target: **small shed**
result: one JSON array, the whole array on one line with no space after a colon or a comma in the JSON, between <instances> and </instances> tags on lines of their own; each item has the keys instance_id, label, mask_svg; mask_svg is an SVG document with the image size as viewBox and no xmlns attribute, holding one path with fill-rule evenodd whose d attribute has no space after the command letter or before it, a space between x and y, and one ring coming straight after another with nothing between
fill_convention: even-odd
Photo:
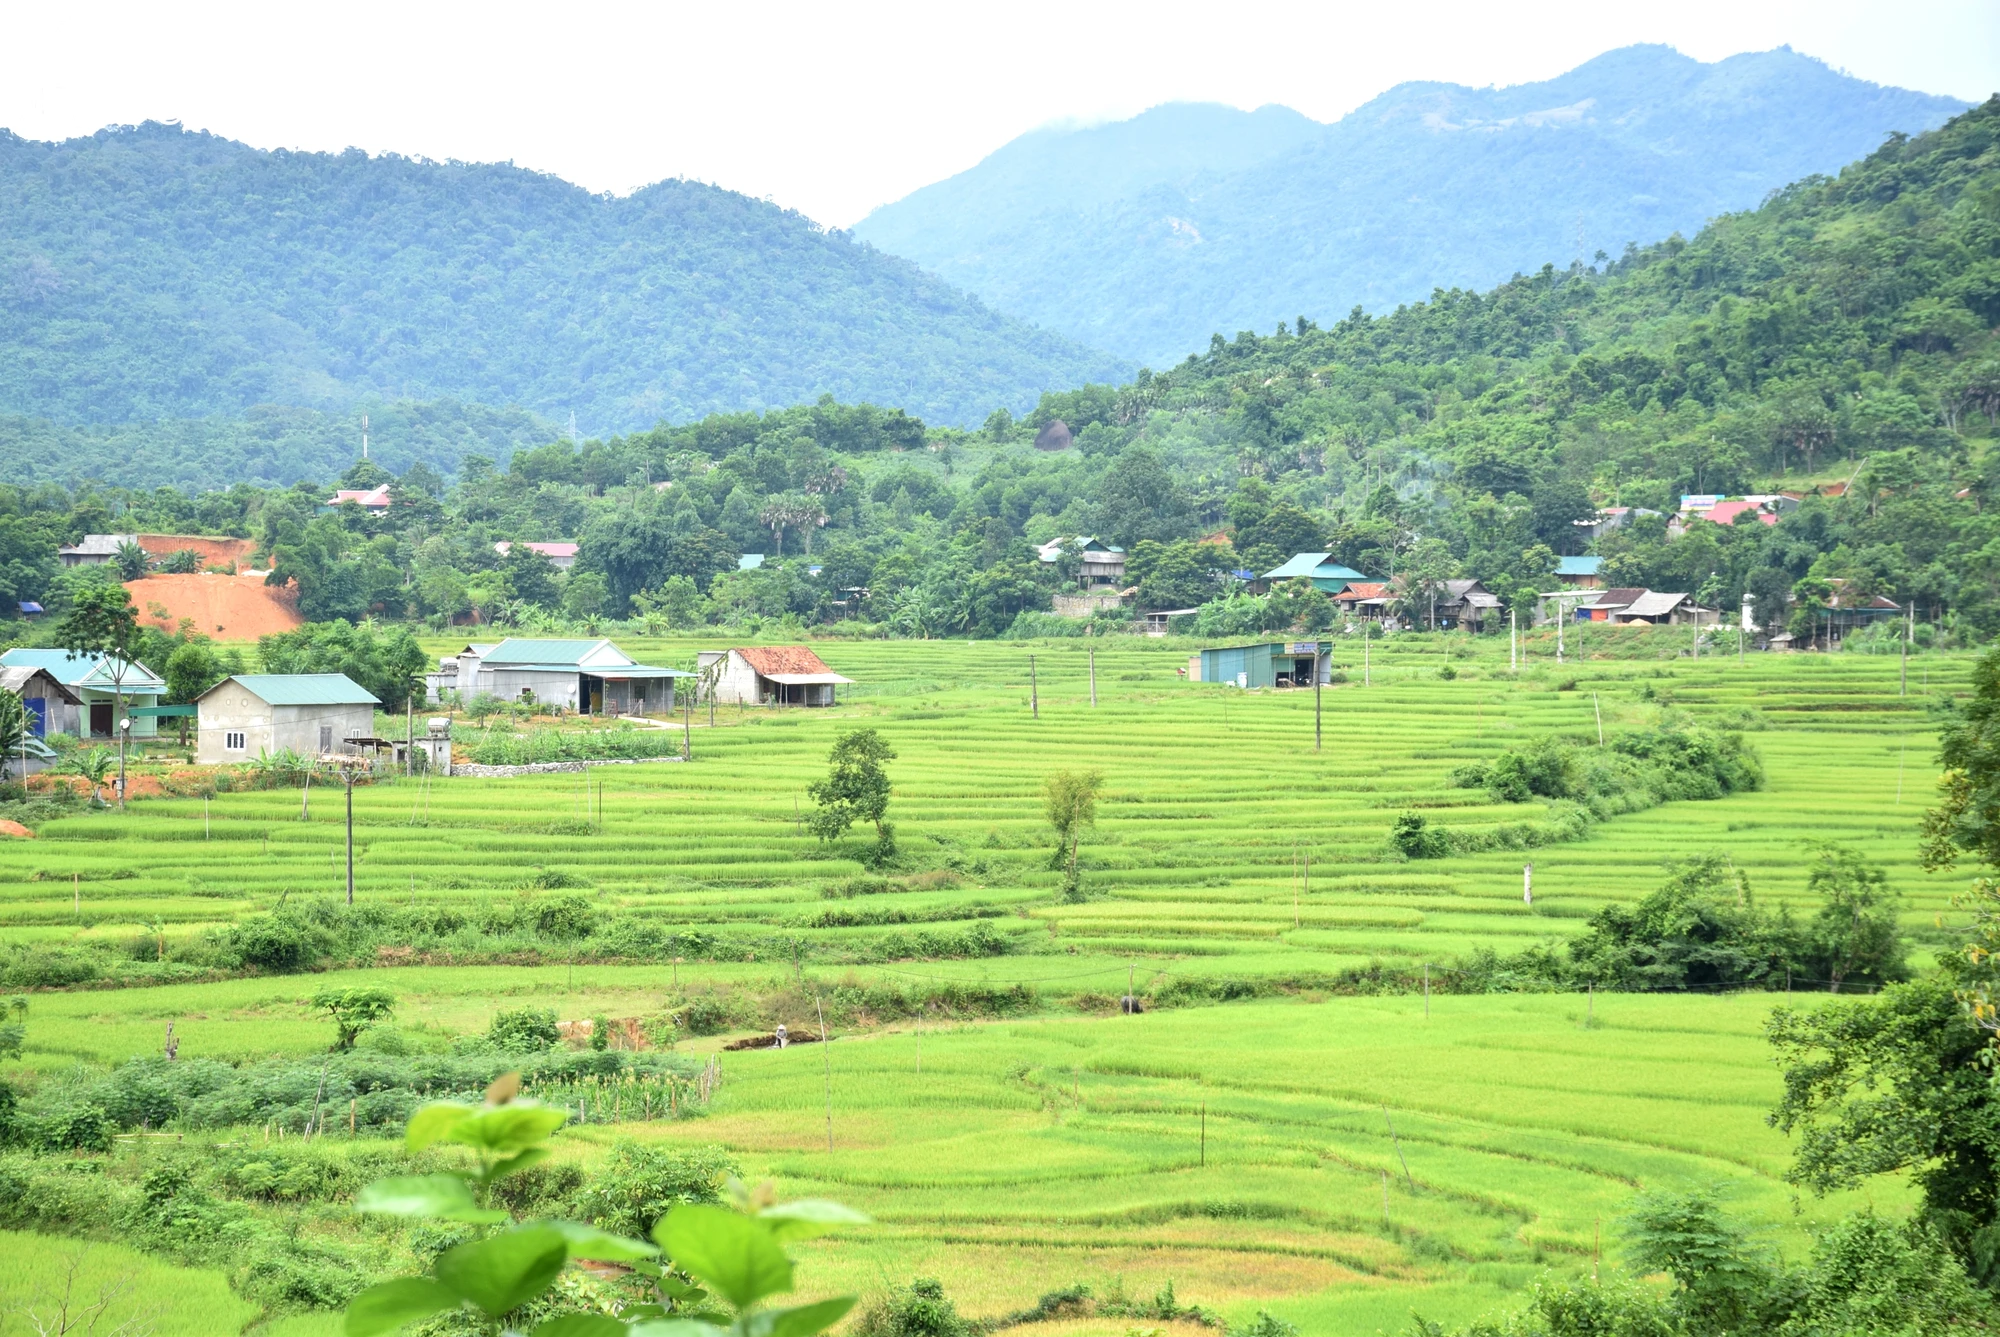
<instances>
[{"instance_id":1,"label":"small shed","mask_svg":"<svg viewBox=\"0 0 2000 1337\"><path fill-rule=\"evenodd\" d=\"M81 700L74 692L38 665L0 667L0 689L20 697L27 711L29 736L41 740L52 732L62 732L65 716L73 723Z\"/></svg>"},{"instance_id":2,"label":"small shed","mask_svg":"<svg viewBox=\"0 0 2000 1337\"><path fill-rule=\"evenodd\" d=\"M196 701L200 731L197 758L202 765L249 761L261 754L288 750L306 755L355 754L360 750L348 740L371 738L378 699L343 674L236 674L204 692Z\"/></svg>"},{"instance_id":3,"label":"small shed","mask_svg":"<svg viewBox=\"0 0 2000 1337\"><path fill-rule=\"evenodd\" d=\"M158 705L166 690L164 681L141 664L107 656L80 655L61 649L15 648L0 655L0 668L39 667L79 700L75 706L51 704L47 727L82 738L106 740L117 737L119 700L127 708ZM141 739L157 736L157 723L152 717L132 717L130 735Z\"/></svg>"},{"instance_id":4,"label":"small shed","mask_svg":"<svg viewBox=\"0 0 2000 1337\"><path fill-rule=\"evenodd\" d=\"M855 681L832 671L811 649L796 646L740 648L701 652L697 660L705 680L713 673L711 692L714 700L725 703L830 706L835 704L837 686Z\"/></svg>"},{"instance_id":5,"label":"small shed","mask_svg":"<svg viewBox=\"0 0 2000 1337\"><path fill-rule=\"evenodd\" d=\"M1328 641L1275 642L1206 649L1200 652L1198 681L1246 687L1305 687L1330 681L1332 643Z\"/></svg>"}]
</instances>

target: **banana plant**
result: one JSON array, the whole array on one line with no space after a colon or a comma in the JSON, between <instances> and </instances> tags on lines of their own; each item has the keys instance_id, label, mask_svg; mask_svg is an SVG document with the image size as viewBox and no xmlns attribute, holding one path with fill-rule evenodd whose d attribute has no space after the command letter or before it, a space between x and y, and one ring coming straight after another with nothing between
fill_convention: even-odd
<instances>
[{"instance_id":1,"label":"banana plant","mask_svg":"<svg viewBox=\"0 0 2000 1337\"><path fill-rule=\"evenodd\" d=\"M568 1264L583 1259L624 1264L650 1281L657 1299L624 1307L617 1315L568 1315L541 1322L527 1337L813 1337L844 1317L856 1299L850 1295L793 1307L766 1307L764 1302L793 1288L793 1266L783 1246L870 1218L824 1199L775 1203L766 1189L753 1194L732 1183L738 1206L681 1205L655 1225L652 1242L618 1236L587 1225L562 1221L513 1222L507 1212L490 1206L492 1185L547 1158L550 1140L567 1119L566 1111L519 1097L519 1075L509 1074L492 1084L482 1103L438 1102L419 1108L406 1127L406 1145L413 1152L447 1143L470 1148L478 1165L474 1170L382 1179L361 1190L355 1205L363 1213L494 1226L494 1232L443 1251L427 1275L394 1279L363 1290L348 1306L344 1328L349 1337L375 1337L440 1313L469 1308L488 1332L516 1337L507 1318L547 1290Z\"/></svg>"}]
</instances>

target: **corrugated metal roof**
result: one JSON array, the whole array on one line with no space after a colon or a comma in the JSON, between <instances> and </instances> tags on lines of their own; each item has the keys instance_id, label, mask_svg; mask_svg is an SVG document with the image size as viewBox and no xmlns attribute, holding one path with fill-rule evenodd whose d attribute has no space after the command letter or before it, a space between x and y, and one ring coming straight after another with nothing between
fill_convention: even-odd
<instances>
[{"instance_id":1,"label":"corrugated metal roof","mask_svg":"<svg viewBox=\"0 0 2000 1337\"><path fill-rule=\"evenodd\" d=\"M123 684L114 684L113 679L121 662L110 656L80 656L62 649L16 648L0 654L0 664L12 667L26 665L43 668L59 681L72 688L87 687L96 690L122 690L128 694L151 694L164 690L165 683L142 664L126 664Z\"/></svg>"},{"instance_id":2,"label":"corrugated metal roof","mask_svg":"<svg viewBox=\"0 0 2000 1337\"><path fill-rule=\"evenodd\" d=\"M1313 575L1330 556L1327 552L1297 554L1279 567L1265 574L1265 579L1281 579Z\"/></svg>"},{"instance_id":3,"label":"corrugated metal roof","mask_svg":"<svg viewBox=\"0 0 2000 1337\"><path fill-rule=\"evenodd\" d=\"M22 695L29 684L37 674L46 674L70 703L75 704L77 699L67 687L40 665L0 665L0 689Z\"/></svg>"},{"instance_id":4,"label":"corrugated metal roof","mask_svg":"<svg viewBox=\"0 0 2000 1337\"><path fill-rule=\"evenodd\" d=\"M1618 612L1627 617L1654 617L1668 615L1688 597L1685 593L1646 591Z\"/></svg>"},{"instance_id":5,"label":"corrugated metal roof","mask_svg":"<svg viewBox=\"0 0 2000 1337\"><path fill-rule=\"evenodd\" d=\"M235 675L226 681L238 683L268 704L289 706L306 705L378 705L377 698L343 674L295 674L287 675L255 674Z\"/></svg>"},{"instance_id":6,"label":"corrugated metal roof","mask_svg":"<svg viewBox=\"0 0 2000 1337\"><path fill-rule=\"evenodd\" d=\"M608 651L617 659L603 663L603 667L628 666L633 662L606 639L550 639L509 637L482 655L482 662L489 667L513 665L571 668L589 671L583 662L597 652Z\"/></svg>"}]
</instances>

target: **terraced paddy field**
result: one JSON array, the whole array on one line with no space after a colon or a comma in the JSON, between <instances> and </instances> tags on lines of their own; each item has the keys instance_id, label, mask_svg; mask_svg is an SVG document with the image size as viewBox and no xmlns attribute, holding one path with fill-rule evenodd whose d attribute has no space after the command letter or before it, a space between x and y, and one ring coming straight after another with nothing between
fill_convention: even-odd
<instances>
[{"instance_id":1,"label":"terraced paddy field","mask_svg":"<svg viewBox=\"0 0 2000 1337\"><path fill-rule=\"evenodd\" d=\"M1536 1273L1616 1261L1618 1216L1638 1187L1715 1183L1793 1253L1810 1226L1863 1200L1796 1201L1780 1177L1790 1149L1762 1120L1779 1087L1760 1028L1779 996L1442 995L1339 996L1341 975L1376 963L1415 966L1569 937L1599 905L1644 896L1672 857L1726 854L1762 899L1802 907L1809 843L1846 842L1889 870L1912 938L1934 943L1961 879L1916 868L1914 831L1934 778L1930 698L1964 688L1971 660L1939 654L1912 661L1907 695L1894 657L1603 658L1508 672L1504 642L1447 659L1445 640L1414 638L1359 665L1321 696L1318 752L1311 692L1244 692L1180 680L1186 649L1115 639L1096 649L1096 705L1081 644L832 643L823 657L860 683L834 711L723 710L693 730L693 759L507 779L381 783L354 791L360 903L462 911L570 896L677 936L659 960L607 960L591 939L559 936L506 962L389 956L334 971L35 994L26 1053L5 1067L43 1078L153 1052L172 1019L186 1058L322 1052L329 1032L300 1002L322 984L376 983L398 994L398 1024L416 1036L479 1033L496 1009L533 1002L569 1018L646 1015L710 987L808 999L849 986L1020 986L1031 999L1020 1017L983 1022L935 1009L922 1024L856 1025L830 1045L723 1054L723 1085L704 1118L572 1130L563 1154L592 1164L616 1138L723 1144L751 1176L863 1206L879 1226L809 1247L803 1289L868 1291L935 1274L970 1313L1000 1315L1070 1282L1147 1297L1162 1285L1241 1321L1265 1306L1316 1333L1397 1332L1411 1309L1451 1322L1503 1305ZM137 802L126 812L67 816L0 848L0 944L114 943L170 962L209 929L344 890L341 794L316 785L307 821L296 788ZM1398 813L1480 831L1536 812L1446 784L1451 769L1539 737L1646 726L1668 707L1748 732L1769 776L1762 791L1612 817L1570 843L1408 862L1387 843ZM839 729L874 725L896 749L892 814L905 857L886 890L856 889L863 839L827 851L800 829L797 815ZM1086 904L1058 904L1039 789L1055 767L1099 767L1108 789L1085 853ZM1158 995L1178 980L1281 981L1288 997L1102 1016L1129 979ZM928 948L986 926L1007 950L947 959ZM691 658L692 642L631 645L649 663ZM1091 1320L1041 1330L1124 1333L1130 1320ZM1900 1212L1903 1186L1882 1182L1866 1198ZM1535 904L1520 898L1524 860L1534 861ZM730 1036L683 1041L704 1055Z\"/></svg>"},{"instance_id":2,"label":"terraced paddy field","mask_svg":"<svg viewBox=\"0 0 2000 1337\"><path fill-rule=\"evenodd\" d=\"M1503 646L1449 662L1432 650L1373 655L1366 687L1350 681L1321 693L1317 752L1312 692L1251 692L1178 680L1186 653L1146 641L1109 644L1095 656L1098 704L1091 706L1083 648L905 641L828 646L829 661L862 684L833 711L719 710L714 728L698 715L691 764L667 761L516 778L396 782L356 788L357 896L364 903L472 908L565 885L668 931L724 939L721 955L866 963L887 931L943 933L985 922L1009 938L1008 957L925 967L948 976L1108 990L1138 960L1151 977L1325 973L1383 961L1408 965L1569 936L1603 902L1634 899L1659 884L1663 859L1724 854L1774 903L1800 897L1808 842L1841 840L1890 868L1912 933L1929 929L1959 883L1918 871L1911 837L1934 780L1927 696L1963 685L1970 661L1938 656L1914 664L1905 696L1894 657L1812 656L1538 664L1510 675ZM344 893L343 796L322 784L309 797L286 789L134 803L125 815L90 813L48 823L35 840L0 843L0 943L164 935L167 955L178 937L299 899ZM1490 830L1541 811L1445 785L1451 769L1555 732L1584 738L1656 721L1665 703L1718 724L1748 723L1770 779L1763 792L1618 816L1578 842L1410 862L1386 845L1394 818L1414 808L1444 826ZM822 893L865 874L860 835L829 850L803 830L798 816L837 731L876 726L900 754L891 767L905 891L830 900ZM1090 903L1059 906L1039 785L1057 767L1101 769L1108 785L1082 859ZM656 662L691 657L687 644L639 645ZM1534 862L1534 905L1522 904L1522 864ZM1030 711L1028 655L1034 654L1038 715Z\"/></svg>"}]
</instances>

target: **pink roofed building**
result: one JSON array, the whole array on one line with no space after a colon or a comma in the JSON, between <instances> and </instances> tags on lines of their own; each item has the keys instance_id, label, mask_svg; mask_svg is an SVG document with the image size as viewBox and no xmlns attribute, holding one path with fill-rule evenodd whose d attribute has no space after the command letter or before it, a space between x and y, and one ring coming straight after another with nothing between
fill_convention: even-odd
<instances>
[{"instance_id":1,"label":"pink roofed building","mask_svg":"<svg viewBox=\"0 0 2000 1337\"><path fill-rule=\"evenodd\" d=\"M385 484L373 489L338 489L325 504L333 509L351 502L376 515L385 514L391 505L389 485Z\"/></svg>"},{"instance_id":2,"label":"pink roofed building","mask_svg":"<svg viewBox=\"0 0 2000 1337\"><path fill-rule=\"evenodd\" d=\"M541 556L558 570L568 570L575 564L580 545L575 542L526 541L523 546ZM513 545L511 541L501 541L494 544L495 551L504 557L510 552Z\"/></svg>"}]
</instances>

